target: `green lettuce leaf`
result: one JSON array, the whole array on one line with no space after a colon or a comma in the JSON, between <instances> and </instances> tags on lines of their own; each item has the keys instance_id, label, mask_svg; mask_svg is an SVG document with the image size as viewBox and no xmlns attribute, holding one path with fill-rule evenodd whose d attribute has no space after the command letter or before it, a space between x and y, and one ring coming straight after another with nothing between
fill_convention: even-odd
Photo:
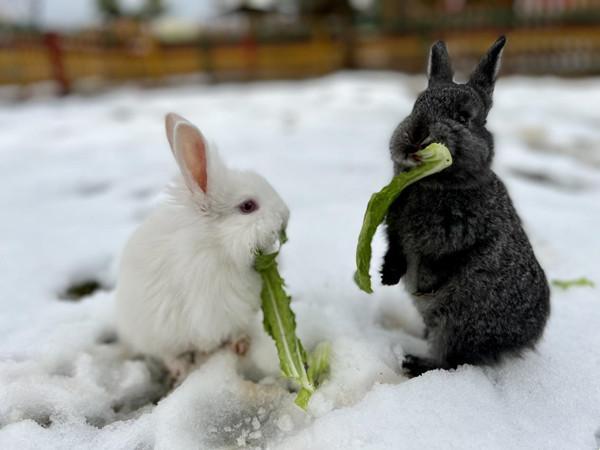
<instances>
[{"instance_id":1,"label":"green lettuce leaf","mask_svg":"<svg viewBox=\"0 0 600 450\"><path fill-rule=\"evenodd\" d=\"M443 144L434 143L417 152L421 160L420 164L408 171L395 176L390 183L378 192L372 195L368 203L358 241L356 252L356 263L357 269L354 275L354 279L359 288L368 293L372 293L371 280L369 273L372 252L371 243L378 226L383 222L390 206L403 190L411 184L423 178L441 171L452 164L452 158L448 150Z\"/></svg>"},{"instance_id":2,"label":"green lettuce leaf","mask_svg":"<svg viewBox=\"0 0 600 450\"><path fill-rule=\"evenodd\" d=\"M564 280L552 279L552 285L565 290L569 289L573 287L595 287L594 282L585 277L581 277L581 278L569 280Z\"/></svg>"},{"instance_id":3,"label":"green lettuce leaf","mask_svg":"<svg viewBox=\"0 0 600 450\"><path fill-rule=\"evenodd\" d=\"M263 325L266 331L274 339L277 350L282 374L299 385L300 389L295 401L297 405L303 409L307 408L310 398L329 370L329 344L321 343L312 354L307 355L300 340L296 335L296 326L295 315L290 306L291 298L284 290L284 281L278 271L276 258L279 252L264 254L259 252L256 258L255 268L260 275L263 283L261 293L263 317ZM285 243L286 237L283 233L280 239L281 243Z\"/></svg>"}]
</instances>

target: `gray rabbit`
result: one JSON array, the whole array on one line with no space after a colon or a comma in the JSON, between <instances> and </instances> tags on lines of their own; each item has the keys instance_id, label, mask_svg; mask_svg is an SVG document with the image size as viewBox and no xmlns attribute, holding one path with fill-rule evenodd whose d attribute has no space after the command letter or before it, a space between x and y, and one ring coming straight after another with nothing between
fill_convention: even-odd
<instances>
[{"instance_id":1,"label":"gray rabbit","mask_svg":"<svg viewBox=\"0 0 600 450\"><path fill-rule=\"evenodd\" d=\"M390 148L396 174L416 165L414 153L432 142L445 143L453 157L453 165L441 172L409 186L391 206L386 220L388 248L381 271L382 284L395 285L402 278L424 320L431 354L428 358L407 355L402 363L404 371L412 377L436 368L450 369L462 364L489 364L497 362L505 355L520 355L524 349L533 348L542 334L550 311L548 282L538 262L504 185L490 168L493 156L493 137L486 127L486 119L492 104L492 95L506 38L500 37L484 56L466 84L455 84L446 46L440 41L433 45L430 52L427 89L418 96L411 114L397 127L391 139Z\"/></svg>"}]
</instances>

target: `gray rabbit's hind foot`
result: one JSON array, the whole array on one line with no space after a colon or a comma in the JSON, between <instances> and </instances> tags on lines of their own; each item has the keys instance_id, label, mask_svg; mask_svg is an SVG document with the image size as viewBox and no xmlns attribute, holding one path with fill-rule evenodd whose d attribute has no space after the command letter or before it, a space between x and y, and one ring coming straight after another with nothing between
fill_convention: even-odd
<instances>
[{"instance_id":1,"label":"gray rabbit's hind foot","mask_svg":"<svg viewBox=\"0 0 600 450\"><path fill-rule=\"evenodd\" d=\"M438 363L432 359L420 357L408 354L405 357L402 363L402 369L405 375L411 378L419 376L428 371L438 369L444 369L447 367L443 367Z\"/></svg>"}]
</instances>

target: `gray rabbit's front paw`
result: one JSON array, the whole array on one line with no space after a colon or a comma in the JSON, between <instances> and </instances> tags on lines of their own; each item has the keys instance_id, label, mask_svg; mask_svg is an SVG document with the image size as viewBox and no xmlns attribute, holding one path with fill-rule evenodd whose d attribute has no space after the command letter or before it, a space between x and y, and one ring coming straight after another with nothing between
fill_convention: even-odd
<instances>
[{"instance_id":1,"label":"gray rabbit's front paw","mask_svg":"<svg viewBox=\"0 0 600 450\"><path fill-rule=\"evenodd\" d=\"M389 286L398 284L403 274L402 270L389 264L384 264L380 271L381 277L381 281L383 285L387 285Z\"/></svg>"},{"instance_id":2,"label":"gray rabbit's front paw","mask_svg":"<svg viewBox=\"0 0 600 450\"><path fill-rule=\"evenodd\" d=\"M380 270L381 280L382 284L390 286L398 284L401 278L406 273L407 267L406 260L404 256L390 247L384 258L383 264Z\"/></svg>"}]
</instances>

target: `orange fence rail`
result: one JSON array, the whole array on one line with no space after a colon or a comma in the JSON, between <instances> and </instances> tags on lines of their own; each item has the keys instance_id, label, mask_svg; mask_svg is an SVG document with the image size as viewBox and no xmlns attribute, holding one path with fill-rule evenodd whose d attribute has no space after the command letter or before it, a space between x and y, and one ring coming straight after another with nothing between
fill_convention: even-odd
<instances>
[{"instance_id":1,"label":"orange fence rail","mask_svg":"<svg viewBox=\"0 0 600 450\"><path fill-rule=\"evenodd\" d=\"M457 70L471 68L494 40L501 34L506 34L509 39L509 44L503 56L503 71L507 73L534 74L550 74L570 76L592 75L600 73L600 26L570 27L558 26L549 28L524 28L509 30L500 28L491 30L459 31L452 31L441 34L430 34L378 37L361 40L359 46L359 66L368 68L393 69L412 72L423 71L429 47L434 40L445 39Z\"/></svg>"},{"instance_id":2,"label":"orange fence rail","mask_svg":"<svg viewBox=\"0 0 600 450\"><path fill-rule=\"evenodd\" d=\"M288 78L321 75L344 67L345 43L327 35L280 43L261 43L241 41L233 44L209 44L200 41L179 45L160 44L149 36L140 35L125 43L107 42L100 37L84 38L65 36L48 35L35 37L21 36L0 40L0 84L24 85L47 80L55 80L65 93L78 83L90 79L105 82L146 79L158 81L176 75L203 73L216 80L231 79ZM565 75L584 75L600 73L600 27L596 26L556 27L516 29L508 31L510 44L505 54L504 71L529 74L550 73ZM414 72L423 70L429 45L434 39L443 38L447 41L458 69L471 65L497 36L507 30L493 30L447 31L443 35L421 34L390 35L382 34L360 34L352 42L355 67L369 69L390 69Z\"/></svg>"}]
</instances>

